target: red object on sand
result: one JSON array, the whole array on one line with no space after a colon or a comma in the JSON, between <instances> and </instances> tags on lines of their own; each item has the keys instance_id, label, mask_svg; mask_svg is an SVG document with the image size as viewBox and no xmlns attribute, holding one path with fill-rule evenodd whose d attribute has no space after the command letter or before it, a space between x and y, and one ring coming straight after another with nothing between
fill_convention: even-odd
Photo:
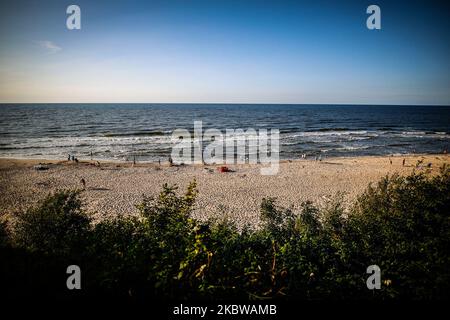
<instances>
[{"instance_id":1,"label":"red object on sand","mask_svg":"<svg viewBox=\"0 0 450 320\"><path fill-rule=\"evenodd\" d=\"M224 166L222 166L218 168L219 172L224 173L224 172L228 172L228 170L229 172L228 167Z\"/></svg>"}]
</instances>

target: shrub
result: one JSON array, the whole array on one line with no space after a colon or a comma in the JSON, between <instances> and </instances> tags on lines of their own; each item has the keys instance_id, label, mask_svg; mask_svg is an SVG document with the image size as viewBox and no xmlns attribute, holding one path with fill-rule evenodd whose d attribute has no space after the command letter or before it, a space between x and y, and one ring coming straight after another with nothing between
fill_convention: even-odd
<instances>
[{"instance_id":1,"label":"shrub","mask_svg":"<svg viewBox=\"0 0 450 320\"><path fill-rule=\"evenodd\" d=\"M89 239L90 242L85 255L90 259L85 261L83 266L86 272L85 287L88 290L101 291L102 295L106 294L111 295L129 295L133 296L139 293L149 284L147 279L149 266L152 264L149 240L146 234L145 229L140 221L134 217L119 217L101 221L94 226Z\"/></svg>"},{"instance_id":2,"label":"shrub","mask_svg":"<svg viewBox=\"0 0 450 320\"><path fill-rule=\"evenodd\" d=\"M32 208L25 212L18 215L14 225L14 240L17 246L25 248L32 252L36 252L64 256L77 256L81 255L85 247L89 232L91 219L81 208L81 202L78 197L79 191L61 191L47 197L37 206Z\"/></svg>"},{"instance_id":3,"label":"shrub","mask_svg":"<svg viewBox=\"0 0 450 320\"><path fill-rule=\"evenodd\" d=\"M141 204L137 206L139 210L145 230L145 237L149 238L148 244L151 255L151 264L148 276L155 285L155 294L171 297L178 296L186 289L181 280L180 274L183 270L182 262L188 253L188 246L195 244L195 232L196 222L190 216L194 205L197 192L195 181L189 185L186 193L182 196L177 196L176 191L178 187L165 184L161 193L157 198L151 198L145 197Z\"/></svg>"},{"instance_id":4,"label":"shrub","mask_svg":"<svg viewBox=\"0 0 450 320\"><path fill-rule=\"evenodd\" d=\"M408 298L419 297L426 299L448 297L450 292L450 273L449 269L450 257L447 250L450 246L450 170L444 168L439 176L429 177L423 173L419 174L414 173L406 177L396 175L381 180L375 187L371 186L361 195L356 203L348 220L345 232L345 244L355 260L369 264L377 264L381 267L383 277L389 285L385 285L382 294L391 297L404 297Z\"/></svg>"},{"instance_id":5,"label":"shrub","mask_svg":"<svg viewBox=\"0 0 450 320\"><path fill-rule=\"evenodd\" d=\"M177 187L165 185L157 198L145 198L139 206L139 216L101 221L93 227L88 215L83 212L77 191L63 191L48 197L38 206L19 215L13 229L13 239L17 252L0 248L6 262L4 270L15 275L14 279L23 279L20 273L32 273L38 286L54 280L53 288L59 288L52 274L67 266L67 261L75 261L81 266L84 276L83 294L109 294L135 297L160 297L172 299L269 299L273 298L296 299L440 299L450 297L450 258L448 251L450 244L450 169L434 177L424 174L414 174L404 177L396 175L382 179L377 185L371 186L345 211L341 197L336 197L323 208L318 208L310 202L303 203L300 212L279 207L273 198L263 200L261 207L261 228L239 230L228 220L199 222L191 217L197 191L194 181L184 195L177 195ZM374 263L380 267L383 282L381 290L368 290L366 286L366 268ZM0 240L8 245L4 226L0 224ZM22 291L14 287L14 292Z\"/></svg>"}]
</instances>

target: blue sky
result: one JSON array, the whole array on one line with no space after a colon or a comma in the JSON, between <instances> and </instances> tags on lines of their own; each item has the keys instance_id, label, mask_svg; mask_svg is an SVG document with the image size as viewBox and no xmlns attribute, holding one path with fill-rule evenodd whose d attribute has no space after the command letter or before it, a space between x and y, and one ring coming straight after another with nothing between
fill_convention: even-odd
<instances>
[{"instance_id":1,"label":"blue sky","mask_svg":"<svg viewBox=\"0 0 450 320\"><path fill-rule=\"evenodd\" d=\"M450 14L449 5L431 1L242 1L44 1L19 1L1 1L0 9L0 102L166 102L279 103L402 104L450 104ZM82 30L67 30L65 9L72 3L81 7ZM375 3L381 7L381 30L367 30L366 25L366 7Z\"/></svg>"}]
</instances>

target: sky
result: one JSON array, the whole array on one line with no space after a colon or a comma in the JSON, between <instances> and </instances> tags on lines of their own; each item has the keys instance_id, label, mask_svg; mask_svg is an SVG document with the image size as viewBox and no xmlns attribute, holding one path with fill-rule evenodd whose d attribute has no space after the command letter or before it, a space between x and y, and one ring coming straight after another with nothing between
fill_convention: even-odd
<instances>
[{"instance_id":1,"label":"sky","mask_svg":"<svg viewBox=\"0 0 450 320\"><path fill-rule=\"evenodd\" d=\"M177 1L95 1L63 0L45 1L0 0L0 103L89 103L271 103L338 104L433 104L450 105L450 5L434 1L247 1L243 0ZM66 8L73 3L81 8L81 30L69 30L66 26ZM369 30L366 26L367 6L377 4L381 10L381 30Z\"/></svg>"}]
</instances>

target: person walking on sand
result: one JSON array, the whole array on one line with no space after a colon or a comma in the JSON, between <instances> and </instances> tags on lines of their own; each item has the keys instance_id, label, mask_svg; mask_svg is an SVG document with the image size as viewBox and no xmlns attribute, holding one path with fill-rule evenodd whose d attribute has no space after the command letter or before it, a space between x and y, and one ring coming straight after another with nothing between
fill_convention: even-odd
<instances>
[{"instance_id":1,"label":"person walking on sand","mask_svg":"<svg viewBox=\"0 0 450 320\"><path fill-rule=\"evenodd\" d=\"M402 164L403 168L405 165L405 159L403 159Z\"/></svg>"},{"instance_id":2,"label":"person walking on sand","mask_svg":"<svg viewBox=\"0 0 450 320\"><path fill-rule=\"evenodd\" d=\"M389 161L390 161L390 165L392 165L392 160L390 156Z\"/></svg>"},{"instance_id":3,"label":"person walking on sand","mask_svg":"<svg viewBox=\"0 0 450 320\"><path fill-rule=\"evenodd\" d=\"M81 183L83 186L83 190L86 190L86 182L84 178L81 178Z\"/></svg>"},{"instance_id":4,"label":"person walking on sand","mask_svg":"<svg viewBox=\"0 0 450 320\"><path fill-rule=\"evenodd\" d=\"M173 160L171 156L169 156L168 162L169 160L169 165L172 166L173 164Z\"/></svg>"},{"instance_id":5,"label":"person walking on sand","mask_svg":"<svg viewBox=\"0 0 450 320\"><path fill-rule=\"evenodd\" d=\"M72 155L68 154L68 161L71 161L71 156Z\"/></svg>"}]
</instances>

